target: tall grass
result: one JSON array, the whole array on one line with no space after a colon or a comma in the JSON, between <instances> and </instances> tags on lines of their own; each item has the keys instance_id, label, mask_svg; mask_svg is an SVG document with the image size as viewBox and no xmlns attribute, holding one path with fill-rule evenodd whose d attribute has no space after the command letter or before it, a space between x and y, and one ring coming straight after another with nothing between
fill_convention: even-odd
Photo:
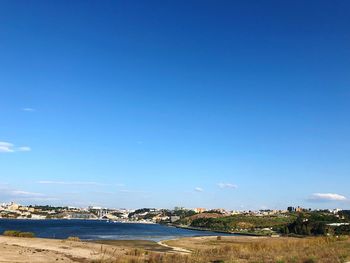
<instances>
[{"instance_id":1,"label":"tall grass","mask_svg":"<svg viewBox=\"0 0 350 263\"><path fill-rule=\"evenodd\" d=\"M196 249L190 255L175 253L159 253L151 252L140 249L133 249L127 252L125 255L98 261L102 263L125 263L129 262L134 263L185 263L218 262L261 263L342 263L350 260L350 243L348 238L307 238L303 239L266 239L259 241L240 243L217 240L209 244L206 248Z\"/></svg>"}]
</instances>

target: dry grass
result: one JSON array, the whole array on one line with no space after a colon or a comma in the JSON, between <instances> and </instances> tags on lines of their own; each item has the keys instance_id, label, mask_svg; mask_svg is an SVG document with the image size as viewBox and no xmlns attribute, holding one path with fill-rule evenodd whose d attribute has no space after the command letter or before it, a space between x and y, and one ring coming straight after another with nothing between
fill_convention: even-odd
<instances>
[{"instance_id":1,"label":"dry grass","mask_svg":"<svg viewBox=\"0 0 350 263\"><path fill-rule=\"evenodd\" d=\"M193 245L197 242L191 242L191 246L181 246L184 248L192 250L192 254L166 253L157 253L139 249L131 249L123 257L110 258L107 260L96 261L106 263L125 263L129 262L134 263L154 263L158 262L165 263L188 263L215 262L260 263L300 263L342 263L350 260L350 241L348 237L344 238L326 238L322 237L316 238L305 238L301 239L291 238L279 238L275 239L271 238L265 239L252 240L248 242L231 241L227 238L218 239L214 238L201 239L196 249ZM168 243L181 247L179 244L185 244L180 239L179 242L173 241Z\"/></svg>"},{"instance_id":2,"label":"dry grass","mask_svg":"<svg viewBox=\"0 0 350 263\"><path fill-rule=\"evenodd\" d=\"M173 250L171 249L161 245L154 241L144 240L101 240L97 241L94 241L94 243L104 244L113 246L117 247L121 247L134 250L135 249L142 249L146 251L161 252L170 252Z\"/></svg>"},{"instance_id":3,"label":"dry grass","mask_svg":"<svg viewBox=\"0 0 350 263\"><path fill-rule=\"evenodd\" d=\"M203 261L201 262L216 261L221 260L225 262L306 262L330 262L328 263L344 262L350 255L350 243L347 241L339 241L335 239L325 238L314 238L310 239L266 239L254 242L244 243L236 243L230 244L227 242L211 242L212 246L213 247L195 251L193 257L200 259L201 260L208 259L208 261Z\"/></svg>"},{"instance_id":4,"label":"dry grass","mask_svg":"<svg viewBox=\"0 0 350 263\"><path fill-rule=\"evenodd\" d=\"M7 230L6 232L5 230L3 234L4 236L17 237L31 238L35 237L35 234L31 232L24 232L13 230Z\"/></svg>"},{"instance_id":5,"label":"dry grass","mask_svg":"<svg viewBox=\"0 0 350 263\"><path fill-rule=\"evenodd\" d=\"M67 238L67 241L81 242L81 239L79 237L73 236L71 236Z\"/></svg>"}]
</instances>

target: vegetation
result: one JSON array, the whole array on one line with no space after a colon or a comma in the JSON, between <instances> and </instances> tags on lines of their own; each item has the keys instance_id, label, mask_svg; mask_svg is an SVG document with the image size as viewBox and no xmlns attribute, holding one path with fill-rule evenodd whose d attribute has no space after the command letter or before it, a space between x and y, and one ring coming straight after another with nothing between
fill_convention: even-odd
<instances>
[{"instance_id":1,"label":"vegetation","mask_svg":"<svg viewBox=\"0 0 350 263\"><path fill-rule=\"evenodd\" d=\"M338 213L340 217L344 219L349 221L350 219L350 210L343 210Z\"/></svg>"},{"instance_id":2,"label":"vegetation","mask_svg":"<svg viewBox=\"0 0 350 263\"><path fill-rule=\"evenodd\" d=\"M183 224L188 225L192 227L208 229L216 231L239 232L243 232L256 233L260 232L264 229L268 228L272 230L278 230L286 226L291 223L295 220L296 216L292 215L286 216L264 216L242 215L234 215L232 216L224 216L210 217L186 218L179 221L179 224Z\"/></svg>"},{"instance_id":3,"label":"vegetation","mask_svg":"<svg viewBox=\"0 0 350 263\"><path fill-rule=\"evenodd\" d=\"M299 213L295 221L280 229L281 232L285 234L308 235L332 235L337 234L335 235L350 234L350 225L332 226L329 224L336 223L344 223L348 222L347 220L335 215L323 212L310 212L308 213Z\"/></svg>"},{"instance_id":4,"label":"vegetation","mask_svg":"<svg viewBox=\"0 0 350 263\"><path fill-rule=\"evenodd\" d=\"M131 251L134 251L135 249L148 251L159 252L170 252L173 250L172 249L159 244L157 242L148 240L96 240L98 241L94 241L94 243L110 245L111 246L119 247L123 247L131 249ZM129 251L128 253L133 253Z\"/></svg>"},{"instance_id":5,"label":"vegetation","mask_svg":"<svg viewBox=\"0 0 350 263\"><path fill-rule=\"evenodd\" d=\"M34 208L38 210L51 211L56 211L68 209L68 207L58 207L47 205L36 205L34 206L30 205L27 207L32 208Z\"/></svg>"},{"instance_id":6,"label":"vegetation","mask_svg":"<svg viewBox=\"0 0 350 263\"><path fill-rule=\"evenodd\" d=\"M7 230L6 232L5 230L3 234L4 236L19 237L31 238L35 237L35 234L31 232L24 232L13 230Z\"/></svg>"},{"instance_id":7,"label":"vegetation","mask_svg":"<svg viewBox=\"0 0 350 263\"><path fill-rule=\"evenodd\" d=\"M284 263L316 263L345 262L349 260L350 252L350 243L348 237L336 238L319 237L309 238L267 238L269 239L262 238L257 241L243 242L233 242L223 236L221 240L215 238L197 243L192 239L188 239L187 247L181 240L177 241L168 241L167 244L177 246L181 244L192 251L191 254L156 253L147 251L140 249L133 249L129 251L123 256L114 257L94 262L105 263L113 263L140 262L154 263L158 262L167 263L180 263L223 262L230 262L251 263L255 262Z\"/></svg>"},{"instance_id":8,"label":"vegetation","mask_svg":"<svg viewBox=\"0 0 350 263\"><path fill-rule=\"evenodd\" d=\"M67 238L67 241L81 242L81 239L79 237L73 236L71 236Z\"/></svg>"},{"instance_id":9,"label":"vegetation","mask_svg":"<svg viewBox=\"0 0 350 263\"><path fill-rule=\"evenodd\" d=\"M171 213L168 213L169 216L173 215L178 216L181 218L184 218L192 216L196 214L196 212L192 210L182 209L180 210L176 210Z\"/></svg>"},{"instance_id":10,"label":"vegetation","mask_svg":"<svg viewBox=\"0 0 350 263\"><path fill-rule=\"evenodd\" d=\"M275 215L267 215L261 216L246 214L227 216L215 213L203 213L183 218L175 223L181 226L186 226L216 231L233 232L237 233L263 235L271 235L275 233L289 235L300 235L304 236L315 235L346 235L350 234L350 212L345 211L336 215L327 211L303 211L305 212L279 214Z\"/></svg>"}]
</instances>

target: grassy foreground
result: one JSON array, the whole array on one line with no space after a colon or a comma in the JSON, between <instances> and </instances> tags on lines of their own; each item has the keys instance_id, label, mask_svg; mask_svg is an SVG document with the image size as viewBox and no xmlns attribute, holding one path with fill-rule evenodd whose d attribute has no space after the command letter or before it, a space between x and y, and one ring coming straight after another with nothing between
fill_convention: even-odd
<instances>
[{"instance_id":1,"label":"grassy foreground","mask_svg":"<svg viewBox=\"0 0 350 263\"><path fill-rule=\"evenodd\" d=\"M201 237L183 238L176 240L170 240L159 243L151 241L129 240L90 242L83 241L76 238L70 238L65 240L55 239L33 238L14 236L0 236L0 262L52 263L62 262L67 263L82 262L95 263L194 263L206 262L219 263L225 262L250 263L290 263L335 263L350 262L350 237L317 237L299 238L283 237L279 238L263 237L231 236L219 237Z\"/></svg>"},{"instance_id":2,"label":"grassy foreground","mask_svg":"<svg viewBox=\"0 0 350 263\"><path fill-rule=\"evenodd\" d=\"M158 262L169 263L215 262L215 263L224 262L264 262L285 263L289 262L298 263L338 263L350 261L350 241L348 237L332 238L321 237L305 238L245 238L239 239L227 237L223 237L219 239L215 237L198 237L196 238L185 238L177 240L172 240L165 242L168 246L180 247L190 250L192 253L187 254L183 253L156 253L141 249L132 249L125 255L121 257L111 258L94 261L103 263L107 262L122 263L131 262L135 263L142 262L154 263Z\"/></svg>"}]
</instances>

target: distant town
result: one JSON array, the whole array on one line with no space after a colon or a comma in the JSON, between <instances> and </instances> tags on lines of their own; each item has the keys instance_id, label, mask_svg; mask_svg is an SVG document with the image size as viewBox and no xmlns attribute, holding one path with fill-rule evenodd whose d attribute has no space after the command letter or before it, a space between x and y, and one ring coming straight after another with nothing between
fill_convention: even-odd
<instances>
[{"instance_id":1,"label":"distant town","mask_svg":"<svg viewBox=\"0 0 350 263\"><path fill-rule=\"evenodd\" d=\"M116 209L92 206L81 208L65 206L60 207L45 205L22 205L12 202L8 203L4 203L0 205L0 218L7 219L73 219L96 220L105 220L109 222L132 223L146 223L150 224L155 223L171 225L178 227L200 230L259 235L306 235L319 234L350 233L350 210L333 209L315 210L298 207L289 207L284 210L273 210L267 209L255 211L229 211L221 208L215 209L174 207L174 209L157 209L153 208L129 209Z\"/></svg>"},{"instance_id":2,"label":"distant town","mask_svg":"<svg viewBox=\"0 0 350 263\"><path fill-rule=\"evenodd\" d=\"M306 209L299 207L289 207L285 210L257 210L259 211L243 210L242 211L234 210L229 211L222 208L213 209L199 208L193 208L175 207L173 210L167 209L143 208L139 209L121 209L107 208L95 206L89 206L85 208L72 207L68 206L32 205L22 205L14 202L2 203L0 206L0 218L27 219L91 219L95 220L99 219L112 220L124 222L160 223L158 222L165 221L174 222L181 219L184 216L206 213L226 215L226 216L233 215L248 214L254 216L283 215L290 212L294 212L311 211L311 209ZM339 209L327 210L336 215L343 210Z\"/></svg>"},{"instance_id":3,"label":"distant town","mask_svg":"<svg viewBox=\"0 0 350 263\"><path fill-rule=\"evenodd\" d=\"M227 215L245 215L258 216L280 215L282 216L292 212L303 212L312 211L311 209L307 209L300 207L289 207L285 210L274 210L266 209L254 211L250 210L231 210L231 211L221 208L214 209L198 208L192 208L176 207L172 210L168 209L158 209L152 208L130 209L122 208L120 209L99 207L97 206L89 206L85 208L66 206L34 205L22 205L14 202L2 203L0 206L0 218L27 219L89 219L98 220L98 219L113 220L123 222L158 223L162 221L176 222L185 216L205 213ZM337 216L343 210L339 209L328 209L326 210L314 210L317 211L326 211Z\"/></svg>"}]
</instances>

